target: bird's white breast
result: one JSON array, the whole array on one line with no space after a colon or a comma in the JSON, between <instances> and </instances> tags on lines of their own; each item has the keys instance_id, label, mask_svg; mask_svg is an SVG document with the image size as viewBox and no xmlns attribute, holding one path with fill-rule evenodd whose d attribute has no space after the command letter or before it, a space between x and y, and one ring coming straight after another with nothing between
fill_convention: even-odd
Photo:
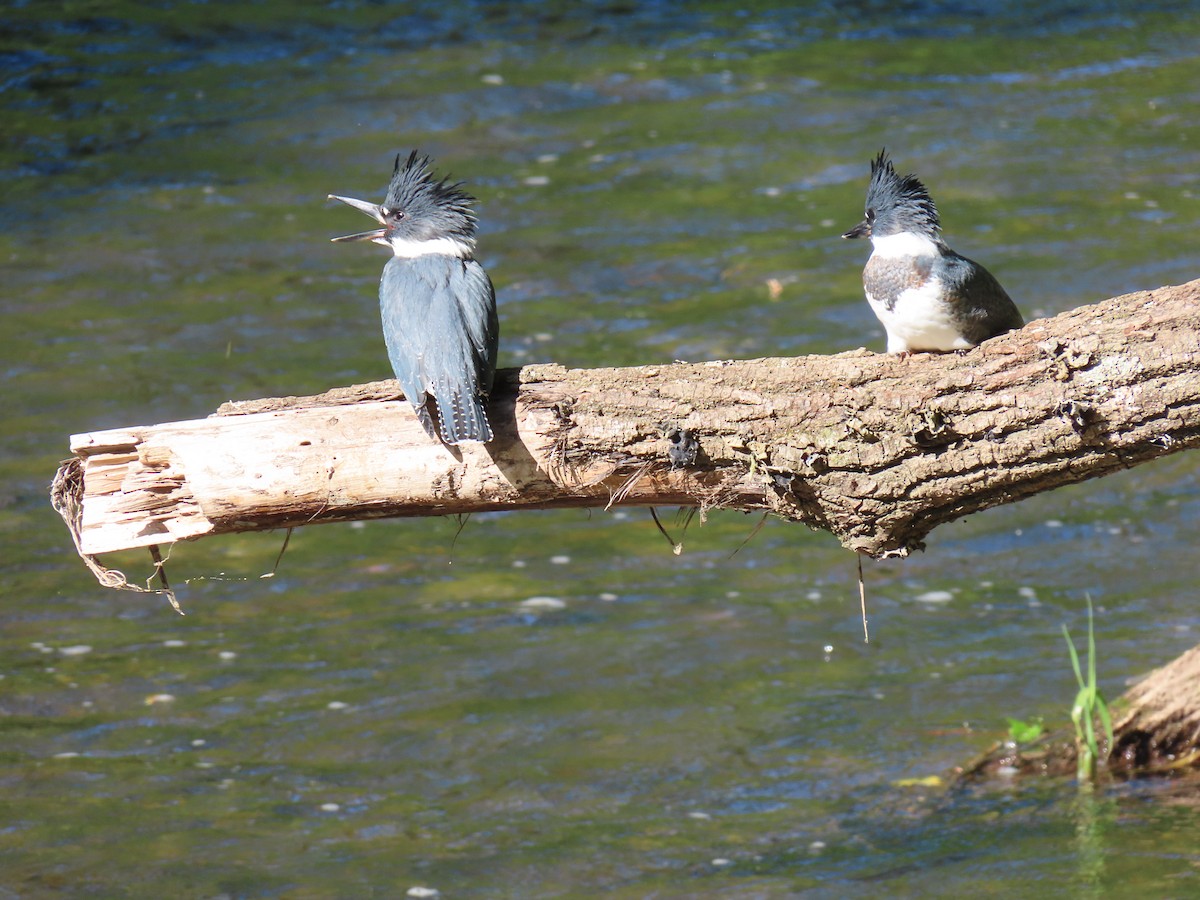
<instances>
[{"instance_id":1,"label":"bird's white breast","mask_svg":"<svg viewBox=\"0 0 1200 900\"><path fill-rule=\"evenodd\" d=\"M901 291L889 308L884 298L877 298L867 291L865 297L887 332L887 349L890 354L911 351L949 351L968 348L973 345L963 337L959 326L952 317L952 307L945 297L945 285L932 273L924 283ZM939 245L926 236L907 232L899 234L873 238L873 258L929 263L931 257L941 257Z\"/></svg>"},{"instance_id":2,"label":"bird's white breast","mask_svg":"<svg viewBox=\"0 0 1200 900\"><path fill-rule=\"evenodd\" d=\"M950 307L942 295L943 286L937 278L930 278L922 287L906 289L900 293L891 309L867 292L866 297L876 315L884 326L887 334L887 352L900 353L910 351L948 351L968 348L972 346L961 334L958 326L952 318Z\"/></svg>"}]
</instances>

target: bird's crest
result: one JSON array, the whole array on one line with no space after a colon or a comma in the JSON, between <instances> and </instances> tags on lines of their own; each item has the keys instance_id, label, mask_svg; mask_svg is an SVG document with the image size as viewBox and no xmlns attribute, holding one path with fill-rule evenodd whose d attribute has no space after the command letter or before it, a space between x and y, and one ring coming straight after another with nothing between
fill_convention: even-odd
<instances>
[{"instance_id":1,"label":"bird's crest","mask_svg":"<svg viewBox=\"0 0 1200 900\"><path fill-rule=\"evenodd\" d=\"M473 238L476 224L476 217L473 206L477 200L463 189L463 182L449 182L448 176L436 181L430 169L431 160L414 149L402 164L400 153L396 156L393 174L382 206L385 215L401 213L410 218L433 218L458 226L448 229L462 237Z\"/></svg>"},{"instance_id":2,"label":"bird's crest","mask_svg":"<svg viewBox=\"0 0 1200 900\"><path fill-rule=\"evenodd\" d=\"M940 231L940 220L936 206L924 184L913 174L901 176L897 173L884 148L871 163L871 178L866 197L867 218L874 220L873 233L880 236L908 231L926 234L936 240Z\"/></svg>"}]
</instances>

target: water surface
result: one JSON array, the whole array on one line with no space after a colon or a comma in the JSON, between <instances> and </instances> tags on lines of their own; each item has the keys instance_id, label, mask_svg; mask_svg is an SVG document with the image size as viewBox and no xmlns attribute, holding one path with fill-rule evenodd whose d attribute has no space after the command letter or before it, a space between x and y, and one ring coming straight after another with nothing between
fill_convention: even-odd
<instances>
[{"instance_id":1,"label":"water surface","mask_svg":"<svg viewBox=\"0 0 1200 900\"><path fill-rule=\"evenodd\" d=\"M78 562L45 494L70 433L207 415L224 400L307 393L388 376L374 297L383 251L326 242L359 222L324 195L381 196L394 153L420 146L481 198L480 255L501 297L501 365L548 361L579 367L882 349L885 337L860 294L865 247L836 237L860 219L869 159L883 146L926 181L939 204L948 243L994 271L1030 318L1200 275L1195 236L1200 213L1200 24L1193 4L813 4L337 4L300 13L279 4L12 6L0 15L3 331L0 335L0 514L4 575L0 636L0 883L9 896L369 897L428 887L451 897L1178 896L1196 892L1195 812L1186 787L1137 783L1080 795L1071 784L1026 784L950 792L899 783L944 773L1003 736L1006 716L1064 721L1074 690L1059 624L1083 634L1085 591L1097 602L1102 686L1109 693L1196 643L1198 464L1186 454L942 527L913 560L867 565L872 643L862 644L853 559L828 536L772 521L734 556L758 520L726 512L690 526L677 558L643 511L492 514L470 519L373 522L299 530L272 580L281 534L222 537L174 549L170 564L188 616L177 617L160 597L102 591ZM144 579L149 561L133 553L109 561ZM521 602L549 595L566 608L530 611Z\"/></svg>"}]
</instances>

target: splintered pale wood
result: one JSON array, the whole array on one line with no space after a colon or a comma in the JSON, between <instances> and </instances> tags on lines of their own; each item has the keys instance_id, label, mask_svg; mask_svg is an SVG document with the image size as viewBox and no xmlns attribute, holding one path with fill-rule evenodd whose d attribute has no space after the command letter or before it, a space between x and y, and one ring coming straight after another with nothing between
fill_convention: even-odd
<instances>
[{"instance_id":1,"label":"splintered pale wood","mask_svg":"<svg viewBox=\"0 0 1200 900\"><path fill-rule=\"evenodd\" d=\"M428 440L406 401L370 399L327 406L328 396L285 401L287 409L212 417L207 419L73 436L71 448L84 463L80 551L92 555L224 532L386 516L420 516L507 508L604 505L611 499L609 489L597 481L566 486L542 472L509 427L490 447L470 446L454 451ZM649 476L629 493L632 501L649 494L684 504L693 502L688 494L663 491L658 479ZM373 386L399 397L393 381Z\"/></svg>"},{"instance_id":2,"label":"splintered pale wood","mask_svg":"<svg viewBox=\"0 0 1200 900\"><path fill-rule=\"evenodd\" d=\"M647 504L761 510L834 533L846 547L877 557L906 554L939 524L990 507L1136 464L1200 444L1200 280L1183 285L1127 295L1040 321L962 354L891 356L861 350L829 356L581 370L538 364L499 372L490 411L497 437L491 444L452 450L429 441L393 381L342 388L314 397L273 399L227 404L207 419L75 435L54 494L84 556L226 532L374 517L438 515L488 510Z\"/></svg>"}]
</instances>

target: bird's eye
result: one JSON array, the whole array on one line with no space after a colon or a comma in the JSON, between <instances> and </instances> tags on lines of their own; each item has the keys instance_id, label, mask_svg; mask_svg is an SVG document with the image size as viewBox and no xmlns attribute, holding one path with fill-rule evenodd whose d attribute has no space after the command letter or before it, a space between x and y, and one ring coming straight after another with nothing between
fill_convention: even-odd
<instances>
[{"instance_id":1,"label":"bird's eye","mask_svg":"<svg viewBox=\"0 0 1200 900\"><path fill-rule=\"evenodd\" d=\"M869 222L873 222L875 218L875 212L873 208L868 208L866 211L866 220Z\"/></svg>"}]
</instances>

